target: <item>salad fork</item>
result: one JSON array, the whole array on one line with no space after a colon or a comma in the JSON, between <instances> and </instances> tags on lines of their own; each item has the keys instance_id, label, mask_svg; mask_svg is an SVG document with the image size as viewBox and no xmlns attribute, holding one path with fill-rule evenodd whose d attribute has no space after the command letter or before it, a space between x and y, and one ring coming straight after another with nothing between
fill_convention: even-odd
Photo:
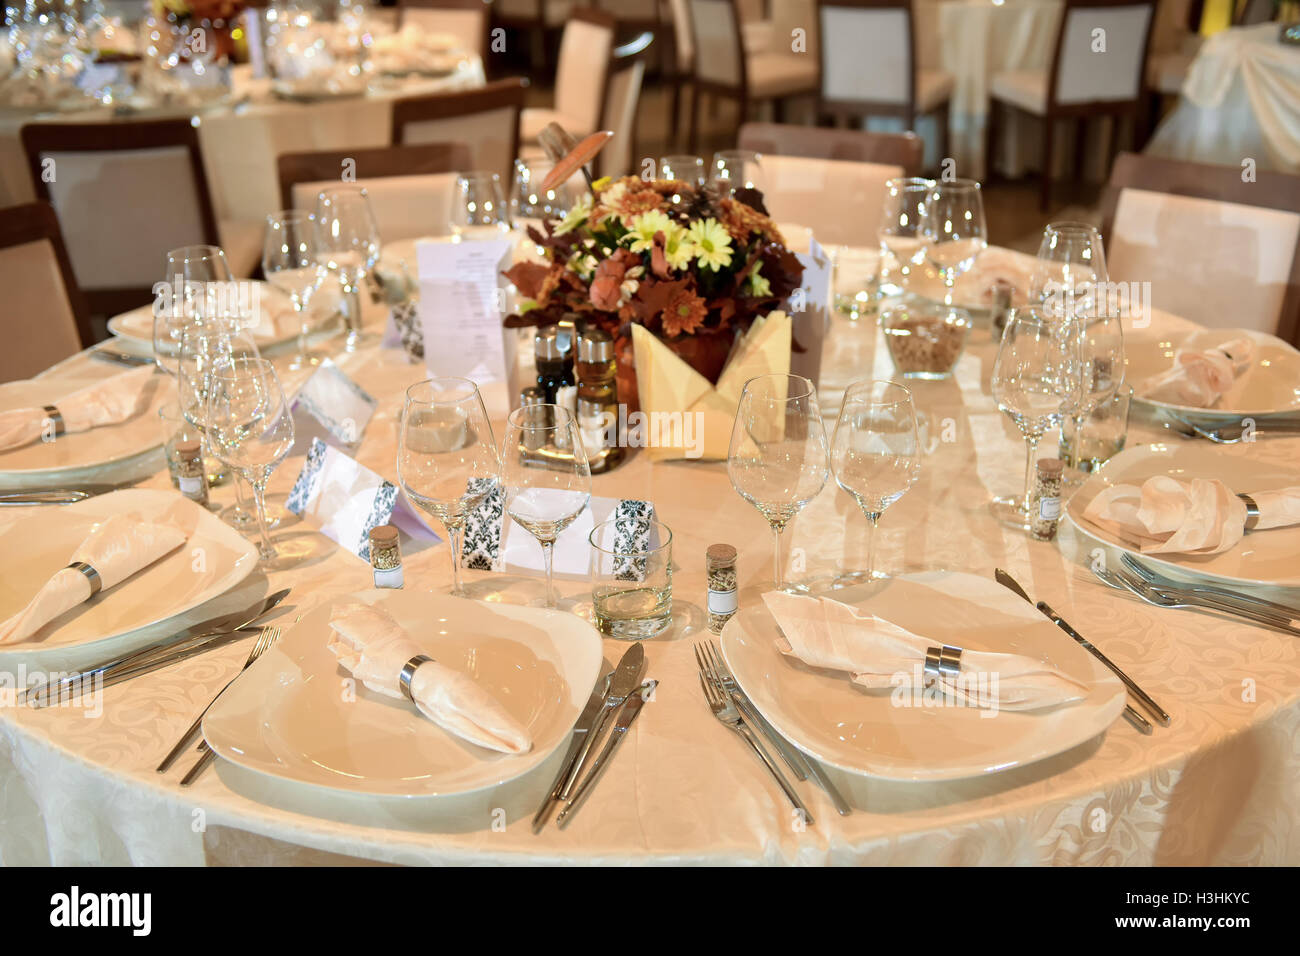
<instances>
[{"instance_id":1,"label":"salad fork","mask_svg":"<svg viewBox=\"0 0 1300 956\"><path fill-rule=\"evenodd\" d=\"M1295 620L1281 617L1268 612L1249 610L1212 597L1177 592L1151 584L1125 571L1104 569L1094 564L1091 568L1095 576L1104 583L1113 588L1130 592L1145 602L1154 606L1166 608L1196 608L1216 611L1223 614L1240 617L1261 625L1300 635L1300 627Z\"/></svg>"}]
</instances>

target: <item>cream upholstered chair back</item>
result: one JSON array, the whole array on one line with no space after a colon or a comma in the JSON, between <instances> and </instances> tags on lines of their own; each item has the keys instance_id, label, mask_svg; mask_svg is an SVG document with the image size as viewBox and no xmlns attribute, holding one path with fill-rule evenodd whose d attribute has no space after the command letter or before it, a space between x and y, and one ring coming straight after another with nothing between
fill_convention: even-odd
<instances>
[{"instance_id":1,"label":"cream upholstered chair back","mask_svg":"<svg viewBox=\"0 0 1300 956\"><path fill-rule=\"evenodd\" d=\"M492 171L502 176L503 182L509 182L514 159L519 152L519 120L527 81L516 78L493 82L480 89L395 100L393 106L393 145L410 145L449 142L464 143L469 149L473 168Z\"/></svg>"},{"instance_id":2,"label":"cream upholstered chair back","mask_svg":"<svg viewBox=\"0 0 1300 956\"><path fill-rule=\"evenodd\" d=\"M50 207L42 202L0 210L0 288L4 289L5 305L0 322L6 345L0 352L0 382L30 378L89 344L84 303L70 275L56 217Z\"/></svg>"},{"instance_id":3,"label":"cream upholstered chair back","mask_svg":"<svg viewBox=\"0 0 1300 956\"><path fill-rule=\"evenodd\" d=\"M617 69L610 76L605 101L605 113L600 126L614 132L614 136L597 157L597 165L600 175L618 176L640 171L632 169L634 163L636 115L645 72L645 61L638 56L632 62Z\"/></svg>"},{"instance_id":4,"label":"cream upholstered chair back","mask_svg":"<svg viewBox=\"0 0 1300 956\"><path fill-rule=\"evenodd\" d=\"M695 76L697 80L729 87L740 87L744 81L744 69L740 31L735 0L687 0L695 52Z\"/></svg>"},{"instance_id":5,"label":"cream upholstered chair back","mask_svg":"<svg viewBox=\"0 0 1300 956\"><path fill-rule=\"evenodd\" d=\"M560 46L555 85L555 108L558 113L572 121L577 129L588 132L596 130L601 119L601 106L607 83L614 44L614 21L611 17L586 10L574 10L565 25Z\"/></svg>"},{"instance_id":6,"label":"cream upholstered chair back","mask_svg":"<svg viewBox=\"0 0 1300 956\"><path fill-rule=\"evenodd\" d=\"M902 166L764 154L761 161L765 188L762 193L771 218L779 224L792 223L809 227L817 241L824 245L876 246L886 181L904 174Z\"/></svg>"},{"instance_id":7,"label":"cream upholstered chair back","mask_svg":"<svg viewBox=\"0 0 1300 956\"><path fill-rule=\"evenodd\" d=\"M914 77L912 22L910 1L880 3L845 0L841 2L830 1L818 4L821 62L821 97L824 102L865 103L905 105L912 100Z\"/></svg>"},{"instance_id":8,"label":"cream upholstered chair back","mask_svg":"<svg viewBox=\"0 0 1300 956\"><path fill-rule=\"evenodd\" d=\"M462 48L480 55L486 55L489 24L492 6L484 0L400 0L398 26L412 25L428 33L440 33L454 35Z\"/></svg>"},{"instance_id":9,"label":"cream upholstered chair back","mask_svg":"<svg viewBox=\"0 0 1300 956\"><path fill-rule=\"evenodd\" d=\"M385 242L449 234L451 206L457 177L457 173L441 173L356 180L356 185L364 187L381 236ZM292 188L293 208L315 212L319 192L340 185L336 179L294 184ZM508 183L503 183L503 190L508 190Z\"/></svg>"},{"instance_id":10,"label":"cream upholstered chair back","mask_svg":"<svg viewBox=\"0 0 1300 956\"><path fill-rule=\"evenodd\" d=\"M669 0L671 17L676 48L676 61L678 72L685 74L690 73L693 67L694 53L694 37L690 7L690 0Z\"/></svg>"},{"instance_id":11,"label":"cream upholstered chair back","mask_svg":"<svg viewBox=\"0 0 1300 956\"><path fill-rule=\"evenodd\" d=\"M1116 5L1112 0L1072 0L1067 4L1061 29L1055 100L1064 105L1098 102L1135 101L1140 96L1147 53L1147 42L1154 15L1154 1Z\"/></svg>"}]
</instances>

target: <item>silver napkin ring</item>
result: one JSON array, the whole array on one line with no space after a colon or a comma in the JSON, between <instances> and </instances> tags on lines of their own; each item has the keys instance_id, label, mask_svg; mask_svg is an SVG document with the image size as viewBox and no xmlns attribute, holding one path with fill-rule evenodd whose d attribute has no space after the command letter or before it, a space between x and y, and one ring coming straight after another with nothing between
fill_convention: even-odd
<instances>
[{"instance_id":1,"label":"silver napkin ring","mask_svg":"<svg viewBox=\"0 0 1300 956\"><path fill-rule=\"evenodd\" d=\"M413 703L415 702L412 694L410 685L416 670L424 663L432 662L433 659L425 655L415 655L403 667L399 675L399 686L402 694Z\"/></svg>"},{"instance_id":2,"label":"silver napkin ring","mask_svg":"<svg viewBox=\"0 0 1300 956\"><path fill-rule=\"evenodd\" d=\"M1246 494L1238 494L1237 497L1245 503L1247 510L1247 517L1242 530L1249 531L1255 529L1259 522L1260 518L1260 513L1258 505L1252 497Z\"/></svg>"},{"instance_id":3,"label":"silver napkin ring","mask_svg":"<svg viewBox=\"0 0 1300 956\"><path fill-rule=\"evenodd\" d=\"M77 561L68 565L67 569L75 570L81 573L89 581L91 589L91 598L102 589L102 580L99 574L92 566L85 562Z\"/></svg>"},{"instance_id":4,"label":"silver napkin ring","mask_svg":"<svg viewBox=\"0 0 1300 956\"><path fill-rule=\"evenodd\" d=\"M62 415L56 407L52 405L47 405L42 407L46 418L54 424L54 433L56 437L66 433L66 425Z\"/></svg>"},{"instance_id":5,"label":"silver napkin ring","mask_svg":"<svg viewBox=\"0 0 1300 956\"><path fill-rule=\"evenodd\" d=\"M940 647L930 646L926 651L924 667L924 673L939 677L954 677L959 674L962 649L954 646L944 645Z\"/></svg>"}]
</instances>

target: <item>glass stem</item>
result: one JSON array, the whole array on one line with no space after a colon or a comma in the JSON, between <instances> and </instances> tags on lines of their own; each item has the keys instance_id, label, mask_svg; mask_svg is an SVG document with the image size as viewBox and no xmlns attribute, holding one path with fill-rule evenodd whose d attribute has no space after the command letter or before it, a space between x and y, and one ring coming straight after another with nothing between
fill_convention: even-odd
<instances>
[{"instance_id":1,"label":"glass stem","mask_svg":"<svg viewBox=\"0 0 1300 956\"><path fill-rule=\"evenodd\" d=\"M556 608L556 603L552 579L553 567L553 555L554 541L547 542L543 540L542 544L546 582L545 603L546 608Z\"/></svg>"},{"instance_id":2,"label":"glass stem","mask_svg":"<svg viewBox=\"0 0 1300 956\"><path fill-rule=\"evenodd\" d=\"M773 526L774 562L774 579L775 589L780 590L784 585L783 566L781 548L781 538L783 527Z\"/></svg>"},{"instance_id":3,"label":"glass stem","mask_svg":"<svg viewBox=\"0 0 1300 956\"><path fill-rule=\"evenodd\" d=\"M446 525L451 551L452 582L451 595L464 595L464 590L460 575L462 526L459 522L454 525Z\"/></svg>"},{"instance_id":4,"label":"glass stem","mask_svg":"<svg viewBox=\"0 0 1300 956\"><path fill-rule=\"evenodd\" d=\"M864 512L868 522L868 529L866 543L866 580L870 583L874 578L874 545L878 523L881 513Z\"/></svg>"},{"instance_id":5,"label":"glass stem","mask_svg":"<svg viewBox=\"0 0 1300 956\"><path fill-rule=\"evenodd\" d=\"M346 335L346 351L353 351L360 336L361 324L361 317L360 276L358 279L345 282L342 287L344 294L344 327Z\"/></svg>"},{"instance_id":6,"label":"glass stem","mask_svg":"<svg viewBox=\"0 0 1300 956\"><path fill-rule=\"evenodd\" d=\"M1026 446L1027 450L1025 480L1025 488L1022 510L1027 519L1030 512L1030 506L1035 474L1035 468L1037 457L1037 447L1041 436L1026 436Z\"/></svg>"},{"instance_id":7,"label":"glass stem","mask_svg":"<svg viewBox=\"0 0 1300 956\"><path fill-rule=\"evenodd\" d=\"M256 515L261 539L260 556L264 559L270 559L275 557L277 552L270 538L265 511L265 496L264 492L266 479L259 481L250 480L254 494Z\"/></svg>"},{"instance_id":8,"label":"glass stem","mask_svg":"<svg viewBox=\"0 0 1300 956\"><path fill-rule=\"evenodd\" d=\"M237 473L232 475L235 488L236 506L236 511L241 514L247 516L249 509L247 505L247 499L244 487L244 483L247 479Z\"/></svg>"},{"instance_id":9,"label":"glass stem","mask_svg":"<svg viewBox=\"0 0 1300 956\"><path fill-rule=\"evenodd\" d=\"M308 333L308 326L307 313L303 303L295 296L293 304L298 322L298 330L297 343L298 347L297 368L307 367L308 361L307 341Z\"/></svg>"}]
</instances>

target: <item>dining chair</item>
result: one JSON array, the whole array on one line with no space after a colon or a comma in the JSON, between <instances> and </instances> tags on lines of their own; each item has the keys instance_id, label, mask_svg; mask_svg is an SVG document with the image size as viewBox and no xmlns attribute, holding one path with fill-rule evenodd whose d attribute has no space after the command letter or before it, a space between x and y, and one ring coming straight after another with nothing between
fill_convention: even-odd
<instances>
[{"instance_id":1,"label":"dining chair","mask_svg":"<svg viewBox=\"0 0 1300 956\"><path fill-rule=\"evenodd\" d=\"M1149 282L1151 305L1211 327L1245 327L1271 333L1300 346L1300 176L1270 171L1257 171L1254 181L1244 183L1240 167L1212 165L1123 153L1115 161L1103 203L1103 236L1111 282Z\"/></svg>"},{"instance_id":2,"label":"dining chair","mask_svg":"<svg viewBox=\"0 0 1300 956\"><path fill-rule=\"evenodd\" d=\"M37 202L0 209L0 287L5 290L4 320L0 325L7 345L0 353L0 382L30 378L94 342L87 303L76 283L55 212L47 202Z\"/></svg>"},{"instance_id":3,"label":"dining chair","mask_svg":"<svg viewBox=\"0 0 1300 956\"><path fill-rule=\"evenodd\" d=\"M260 224L255 237L247 224L217 224L200 151L197 120L186 119L93 123L38 123L22 126L21 137L37 197L50 203L58 216L75 277L93 313L112 315L152 301L152 287L160 278L168 250L201 242L223 246L234 275L249 278L260 260Z\"/></svg>"},{"instance_id":4,"label":"dining chair","mask_svg":"<svg viewBox=\"0 0 1300 956\"><path fill-rule=\"evenodd\" d=\"M886 133L767 123L748 123L741 127L738 143L739 148L758 152L762 154L883 164L901 167L904 176L918 176L922 168L924 147L921 137L912 132Z\"/></svg>"},{"instance_id":5,"label":"dining chair","mask_svg":"<svg viewBox=\"0 0 1300 956\"><path fill-rule=\"evenodd\" d=\"M399 29L409 24L431 33L444 33L456 36L464 48L479 55L486 69L489 59L489 26L492 9L491 3L486 0L398 0L398 16L397 25Z\"/></svg>"},{"instance_id":6,"label":"dining chair","mask_svg":"<svg viewBox=\"0 0 1300 956\"><path fill-rule=\"evenodd\" d=\"M1143 141L1149 138L1160 118L1167 98L1171 100L1177 97L1203 40L1197 30L1202 6L1200 0L1157 0L1150 44L1150 51L1145 75L1148 92L1146 121L1143 125Z\"/></svg>"},{"instance_id":7,"label":"dining chair","mask_svg":"<svg viewBox=\"0 0 1300 956\"><path fill-rule=\"evenodd\" d=\"M1240 0L1237 5L1232 23L1236 26L1247 26L1270 22L1277 14L1279 6L1274 0Z\"/></svg>"},{"instance_id":8,"label":"dining chair","mask_svg":"<svg viewBox=\"0 0 1300 956\"><path fill-rule=\"evenodd\" d=\"M469 148L472 168L498 172L508 184L515 157L519 154L519 121L528 81L522 78L509 78L492 82L478 89L432 94L394 100L392 107L392 144L396 146L455 142L464 144Z\"/></svg>"},{"instance_id":9,"label":"dining chair","mask_svg":"<svg viewBox=\"0 0 1300 956\"><path fill-rule=\"evenodd\" d=\"M447 230L457 172L474 168L469 147L461 142L285 154L276 159L283 208L314 211L319 192L344 182L365 187L381 234L386 241L444 234Z\"/></svg>"},{"instance_id":10,"label":"dining chair","mask_svg":"<svg viewBox=\"0 0 1300 956\"><path fill-rule=\"evenodd\" d=\"M762 154L763 197L769 216L779 224L795 224L809 228L817 241L823 245L876 246L887 181L905 175L902 165L785 155Z\"/></svg>"},{"instance_id":11,"label":"dining chair","mask_svg":"<svg viewBox=\"0 0 1300 956\"><path fill-rule=\"evenodd\" d=\"M817 67L812 57L789 50L785 44L775 42L775 38L746 42L741 0L687 0L693 53L688 149L694 153L698 142L701 99L706 94L714 98L735 101L739 114L738 126L746 122L752 105L771 101L777 122L781 119L783 102L788 98L816 93Z\"/></svg>"},{"instance_id":12,"label":"dining chair","mask_svg":"<svg viewBox=\"0 0 1300 956\"><path fill-rule=\"evenodd\" d=\"M492 0L491 26L511 30L525 37L529 45L530 65L534 71L541 71L550 63L549 53L552 49L547 39L554 31L563 27L573 9L582 5L580 0Z\"/></svg>"},{"instance_id":13,"label":"dining chair","mask_svg":"<svg viewBox=\"0 0 1300 956\"><path fill-rule=\"evenodd\" d=\"M578 139L595 132L601 119L602 102L606 94L615 40L615 19L608 14L589 8L573 9L564 28L558 59L553 108L532 107L523 109L520 121L520 141L526 147L536 144L543 128L554 121Z\"/></svg>"},{"instance_id":14,"label":"dining chair","mask_svg":"<svg viewBox=\"0 0 1300 956\"><path fill-rule=\"evenodd\" d=\"M938 156L947 157L949 138L949 105L954 87L953 75L944 71L924 69L918 63L913 0L818 0L819 48L818 113L836 122L844 120L854 124L871 115L900 117L906 130L915 130L918 116L934 114L939 134Z\"/></svg>"},{"instance_id":15,"label":"dining chair","mask_svg":"<svg viewBox=\"0 0 1300 956\"><path fill-rule=\"evenodd\" d=\"M1073 120L1077 124L1075 168L1082 170L1084 149L1090 140L1085 134L1088 119L1109 117L1113 124L1109 148L1116 149L1119 120L1127 118L1136 125L1142 104L1155 0L1065 0L1050 65L1045 69L1005 71L993 75L990 82L990 107L986 126L988 166L994 168L999 108L1021 111L1043 120L1040 206L1045 212L1050 205L1054 166L1055 133L1059 120Z\"/></svg>"}]
</instances>

